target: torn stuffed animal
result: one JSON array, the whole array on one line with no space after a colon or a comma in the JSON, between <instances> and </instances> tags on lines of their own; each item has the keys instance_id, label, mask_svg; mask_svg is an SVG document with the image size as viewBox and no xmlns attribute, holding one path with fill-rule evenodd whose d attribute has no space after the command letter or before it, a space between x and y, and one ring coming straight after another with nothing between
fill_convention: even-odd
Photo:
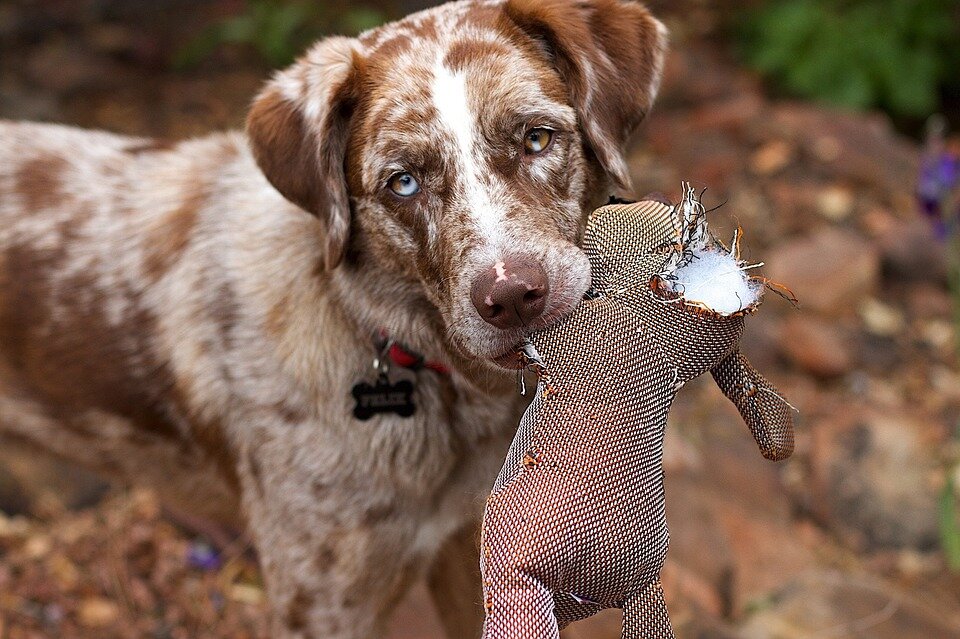
<instances>
[{"instance_id":1,"label":"torn stuffed animal","mask_svg":"<svg viewBox=\"0 0 960 639\"><path fill-rule=\"evenodd\" d=\"M483 520L481 564L486 612L484 639L558 639L561 627L610 607L623 608L623 639L656 639L674 637L659 580L668 545L662 461L667 414L678 390L688 381L709 370L725 395L734 402L765 457L776 461L790 456L793 448L791 406L738 352L745 316L759 305L764 280L751 277L738 255L739 233L728 250L707 231L704 210L688 185L678 207L652 202L603 206L591 215L582 245L591 263L592 289L573 313L551 328L532 334L524 349L529 366L540 375L537 395L524 415L504 465L488 499Z\"/></svg>"}]
</instances>

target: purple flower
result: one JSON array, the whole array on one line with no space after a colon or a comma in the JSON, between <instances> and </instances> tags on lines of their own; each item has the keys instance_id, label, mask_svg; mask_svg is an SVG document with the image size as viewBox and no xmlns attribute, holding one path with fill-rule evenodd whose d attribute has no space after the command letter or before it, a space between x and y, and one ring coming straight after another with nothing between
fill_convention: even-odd
<instances>
[{"instance_id":1,"label":"purple flower","mask_svg":"<svg viewBox=\"0 0 960 639\"><path fill-rule=\"evenodd\" d=\"M216 550L206 543L201 541L195 541L190 544L187 555L187 563L193 567L205 571L212 571L216 570L220 567L221 563L220 557Z\"/></svg>"},{"instance_id":2,"label":"purple flower","mask_svg":"<svg viewBox=\"0 0 960 639\"><path fill-rule=\"evenodd\" d=\"M948 234L947 217L954 212L945 210L951 193L960 182L960 158L944 152L938 157L924 157L921 162L920 173L917 186L917 196L921 209L931 220L934 225L936 233L939 239L945 239Z\"/></svg>"},{"instance_id":3,"label":"purple flower","mask_svg":"<svg viewBox=\"0 0 960 639\"><path fill-rule=\"evenodd\" d=\"M931 215L940 215L942 202L946 196L960 181L960 158L948 153L943 153L938 156L931 157L927 156L922 159L918 183L917 192L925 212Z\"/></svg>"}]
</instances>

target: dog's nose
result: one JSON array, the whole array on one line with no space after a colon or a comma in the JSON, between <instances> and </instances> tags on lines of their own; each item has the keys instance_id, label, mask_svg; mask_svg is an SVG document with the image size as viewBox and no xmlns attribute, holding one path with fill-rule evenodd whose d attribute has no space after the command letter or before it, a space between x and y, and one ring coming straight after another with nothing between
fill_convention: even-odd
<instances>
[{"instance_id":1,"label":"dog's nose","mask_svg":"<svg viewBox=\"0 0 960 639\"><path fill-rule=\"evenodd\" d=\"M541 265L534 260L520 258L501 261L475 279L471 288L471 300L480 315L485 321L498 328L504 329L524 327L543 313L549 288L547 276Z\"/></svg>"}]
</instances>

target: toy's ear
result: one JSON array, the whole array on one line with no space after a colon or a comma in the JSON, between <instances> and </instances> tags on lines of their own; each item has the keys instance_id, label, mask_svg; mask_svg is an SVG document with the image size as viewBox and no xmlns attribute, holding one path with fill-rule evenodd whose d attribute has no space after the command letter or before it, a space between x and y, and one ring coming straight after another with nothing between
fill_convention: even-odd
<instances>
[{"instance_id":1,"label":"toy's ear","mask_svg":"<svg viewBox=\"0 0 960 639\"><path fill-rule=\"evenodd\" d=\"M776 461L786 459L792 454L794 447L794 438L791 408L784 398L756 371L739 351L734 351L712 369L711 372L717 384L724 393L735 405L754 436L764 457Z\"/></svg>"},{"instance_id":2,"label":"toy's ear","mask_svg":"<svg viewBox=\"0 0 960 639\"><path fill-rule=\"evenodd\" d=\"M582 247L590 262L594 288L606 288L625 279L632 281L641 273L649 270L651 253L675 237L673 208L655 200L647 200L634 203L606 205L592 212L589 217L582 242ZM642 295L646 295L647 289L644 285Z\"/></svg>"},{"instance_id":3,"label":"toy's ear","mask_svg":"<svg viewBox=\"0 0 960 639\"><path fill-rule=\"evenodd\" d=\"M356 41L346 38L329 38L317 44L303 57L273 78L256 98L247 118L247 131L253 155L266 178L286 198L317 217L325 228L325 267L330 270L340 262L347 246L350 224L350 208L344 169L349 119L358 92L359 58L354 47Z\"/></svg>"},{"instance_id":4,"label":"toy's ear","mask_svg":"<svg viewBox=\"0 0 960 639\"><path fill-rule=\"evenodd\" d=\"M590 148L605 171L620 188L627 188L631 179L623 155L624 146L637 126L649 110L659 87L667 40L667 29L639 3L626 0L510 0L505 7L506 15L525 33L534 40L560 74L568 88L571 106L576 110L581 129Z\"/></svg>"}]
</instances>

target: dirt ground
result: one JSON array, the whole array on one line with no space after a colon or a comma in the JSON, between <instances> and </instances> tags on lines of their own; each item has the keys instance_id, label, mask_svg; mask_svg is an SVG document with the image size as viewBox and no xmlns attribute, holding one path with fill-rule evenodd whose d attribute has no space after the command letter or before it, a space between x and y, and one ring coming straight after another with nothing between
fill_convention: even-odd
<instances>
[{"instance_id":1,"label":"dirt ground","mask_svg":"<svg viewBox=\"0 0 960 639\"><path fill-rule=\"evenodd\" d=\"M750 260L765 261L764 274L790 287L800 300L800 310L772 295L748 323L744 351L799 409L795 457L776 465L762 459L736 412L711 382L700 380L684 389L670 417L665 464L671 547L663 577L675 628L680 637L934 639L960 636L960 574L947 568L942 520L960 505L949 481L960 486L960 374L947 280L948 251L917 211L913 192L921 150L919 143L895 132L884 115L847 113L772 97L758 79L734 62L717 36L718 17L707 2L661 3L674 37L659 103L644 126L629 160L637 195L656 190L678 198L681 179L709 187L704 202L719 206L710 221L725 236L740 223ZM80 470L12 450L0 440L0 639L266 637L264 594L253 552L240 540L215 553L201 534L168 518L150 491L108 485ZM0 6L0 117L55 121L128 133L175 138L241 125L246 106L269 69L240 47L223 49L190 70L170 70L172 55L219 17L236 11L237 2L55 0L47 3L15 0ZM432 605L419 585L396 611L388 639L432 639L441 636ZM564 639L617 638L620 616L608 611L565 630Z\"/></svg>"}]
</instances>

